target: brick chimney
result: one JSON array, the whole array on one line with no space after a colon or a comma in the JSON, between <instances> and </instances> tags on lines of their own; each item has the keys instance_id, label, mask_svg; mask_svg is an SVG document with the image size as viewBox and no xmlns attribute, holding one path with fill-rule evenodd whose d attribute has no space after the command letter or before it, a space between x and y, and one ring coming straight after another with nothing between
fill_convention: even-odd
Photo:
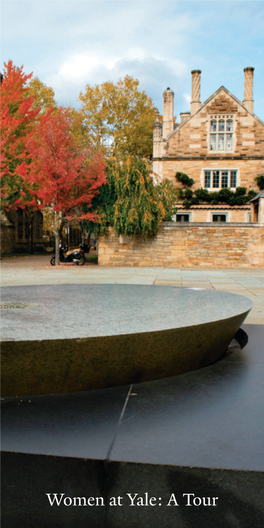
<instances>
[{"instance_id":1,"label":"brick chimney","mask_svg":"<svg viewBox=\"0 0 264 528\"><path fill-rule=\"evenodd\" d=\"M200 79L201 71L199 70L194 70L190 73L192 74L192 96L190 105L191 113L192 114L193 114L199 109L201 105L200 98Z\"/></svg>"},{"instance_id":2,"label":"brick chimney","mask_svg":"<svg viewBox=\"0 0 264 528\"><path fill-rule=\"evenodd\" d=\"M254 104L253 97L253 76L254 68L252 67L248 67L244 69L244 97L243 104L249 112L253 113L253 102Z\"/></svg>"},{"instance_id":3,"label":"brick chimney","mask_svg":"<svg viewBox=\"0 0 264 528\"><path fill-rule=\"evenodd\" d=\"M163 138L167 138L171 133L174 129L173 119L174 107L174 92L168 88L163 93Z\"/></svg>"},{"instance_id":4,"label":"brick chimney","mask_svg":"<svg viewBox=\"0 0 264 528\"><path fill-rule=\"evenodd\" d=\"M190 112L182 112L184 113L180 113L180 117L181 121L180 124L181 124L187 120L190 116L191 115Z\"/></svg>"}]
</instances>

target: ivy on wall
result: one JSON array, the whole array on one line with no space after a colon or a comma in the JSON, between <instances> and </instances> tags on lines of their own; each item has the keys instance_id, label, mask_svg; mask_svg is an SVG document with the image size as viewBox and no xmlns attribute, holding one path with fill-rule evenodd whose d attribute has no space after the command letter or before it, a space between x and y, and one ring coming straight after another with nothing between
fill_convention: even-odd
<instances>
[{"instance_id":1,"label":"ivy on wall","mask_svg":"<svg viewBox=\"0 0 264 528\"><path fill-rule=\"evenodd\" d=\"M226 187L218 191L210 192L206 189L202 188L193 191L189 188L194 184L194 180L190 178L184 173L177 172L175 176L177 181L181 182L185 189L178 188L178 200L183 201L183 205L187 210L193 205L197 205L201 203L208 203L212 205L216 205L220 203L224 203L231 206L240 205L244 205L258 194L253 190L248 191L246 187L237 187L235 192ZM263 190L264 188L264 175L256 178L258 185L263 184Z\"/></svg>"},{"instance_id":2,"label":"ivy on wall","mask_svg":"<svg viewBox=\"0 0 264 528\"><path fill-rule=\"evenodd\" d=\"M258 186L260 190L264 190L264 174L262 175L260 175L255 178L255 182L256 181Z\"/></svg>"},{"instance_id":3,"label":"ivy on wall","mask_svg":"<svg viewBox=\"0 0 264 528\"><path fill-rule=\"evenodd\" d=\"M176 176L175 174L176 179L186 187L190 187L195 183L193 179L188 176L187 174L180 172L176 172Z\"/></svg>"}]
</instances>

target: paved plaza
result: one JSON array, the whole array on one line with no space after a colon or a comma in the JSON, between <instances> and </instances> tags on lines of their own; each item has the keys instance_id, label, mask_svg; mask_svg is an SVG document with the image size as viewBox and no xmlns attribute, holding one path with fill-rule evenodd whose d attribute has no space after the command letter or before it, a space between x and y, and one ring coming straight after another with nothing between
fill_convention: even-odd
<instances>
[{"instance_id":1,"label":"paved plaza","mask_svg":"<svg viewBox=\"0 0 264 528\"><path fill-rule=\"evenodd\" d=\"M50 255L40 256L5 258L1 260L1 286L8 286L60 284L149 284L220 290L242 295L252 300L254 306L246 320L246 324L264 324L264 268L244 269L199 269L150 267L146 268L134 267L101 267L95 264L87 264L83 266L75 266L71 264L64 264L54 268L50 264Z\"/></svg>"},{"instance_id":2,"label":"paved plaza","mask_svg":"<svg viewBox=\"0 0 264 528\"><path fill-rule=\"evenodd\" d=\"M76 528L113 526L167 528L174 526L222 528L237 526L244 528L264 527L263 477L264 473L263 442L264 361L263 357L264 325L264 269L238 270L155 268L108 268L90 264L82 266L64 265L55 268L49 265L48 255L3 259L1 280L3 287L2 302L19 302L23 295L33 295L41 302L43 285L46 291L42 301L48 305L46 313L42 311L27 319L27 310L20 310L20 314L10 313L10 323L15 314L17 324L4 352L9 373L11 364L15 369L9 379L24 382L31 376L35 376L37 392L28 392L20 386L19 395L2 397L2 424L3 526L25 528ZM136 376L141 375L146 365L153 370L153 358L157 351L164 348L164 341L158 346L158 332L155 326L155 339L146 348L147 356L134 373L135 383L110 387L107 375L107 387L71 392L75 387L71 384L66 392L44 394L43 389L44 379L53 380L56 392L70 379L69 372L78 383L82 377L87 384L85 349L85 339L76 338L76 349L73 345L74 318L78 319L77 330L91 323L90 313L101 319L103 324L113 324L116 312L112 290L120 289L107 286L107 301L101 301L97 284L127 284L123 306L127 307L131 285L167 285L220 290L241 294L253 301L253 308L242 327L250 338L242 351L234 343L222 359L206 367L179 375L137 383ZM72 497L103 497L103 508L51 508L46 491L53 493L67 493L67 502ZM91 371L97 376L108 363L111 369L117 348L101 360L102 344L97 349L91 346ZM187 493L193 496L218 498L217 508L184 508L183 496ZM127 492L159 498L159 508L148 507L131 509L127 497ZM47 331L47 340L37 331L37 340L25 343L24 331L36 332L40 322ZM156 319L162 322L161 292L151 287L158 299L157 307L150 304ZM124 497L123 508L107 508L109 494L113 497ZM55 329L55 340L50 327L56 324L56 319L62 321L63 337L61 348L57 340L60 332ZM206 304L203 299L212 294L204 291L196 304L206 316ZM126 345L120 347L133 360L137 346L129 350L126 331L124 337ZM167 508L172 492L178 499L180 508ZM114 373L123 371L128 362L120 361ZM170 306L166 299L165 306L171 316L175 316L175 308ZM194 302L186 315L194 317L195 307ZM57 302L63 304L63 310L52 309ZM211 310L221 314L220 302ZM196 297L201 292L189 291L189 297ZM110 315L103 319L107 303ZM137 306L144 306L143 294ZM126 325L124 310L120 317ZM72 335L67 345L67 331ZM244 301L238 298L240 310ZM18 362L25 366L23 374ZM2 361L2 375L6 378ZM15 362L9 359L15 353ZM140 319L146 323L145 315Z\"/></svg>"}]
</instances>

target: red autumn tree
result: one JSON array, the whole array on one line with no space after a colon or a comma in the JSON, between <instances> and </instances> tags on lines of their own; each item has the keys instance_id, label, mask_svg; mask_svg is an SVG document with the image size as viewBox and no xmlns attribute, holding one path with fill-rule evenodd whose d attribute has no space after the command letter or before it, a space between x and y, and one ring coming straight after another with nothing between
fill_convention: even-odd
<instances>
[{"instance_id":1,"label":"red autumn tree","mask_svg":"<svg viewBox=\"0 0 264 528\"><path fill-rule=\"evenodd\" d=\"M23 67L17 68L10 60L4 67L4 71L1 86L1 192L2 206L9 210L13 205L16 209L18 206L25 207L24 202L34 205L35 202L29 185L20 177L20 167L22 163L30 164L30 158L26 146L27 139L35 125L37 116L40 110L37 108L33 108L34 96L30 95L27 85L28 80L32 77L32 72L29 76L23 73Z\"/></svg>"},{"instance_id":2,"label":"red autumn tree","mask_svg":"<svg viewBox=\"0 0 264 528\"><path fill-rule=\"evenodd\" d=\"M88 210L94 196L98 193L100 188L106 182L105 171L105 163L102 155L91 150L81 153L70 131L70 123L68 114L65 109L60 108L54 114L51 110L41 116L38 125L27 141L27 148L32 161L29 167L25 162L19 167L19 173L23 180L33 188L36 194L36 199L46 206L51 206L53 213L53 230L55 237L56 266L59 264L59 228L62 217L66 216L70 219L76 218L96 221L100 219L95 212L82 213L82 206L86 205Z\"/></svg>"}]
</instances>

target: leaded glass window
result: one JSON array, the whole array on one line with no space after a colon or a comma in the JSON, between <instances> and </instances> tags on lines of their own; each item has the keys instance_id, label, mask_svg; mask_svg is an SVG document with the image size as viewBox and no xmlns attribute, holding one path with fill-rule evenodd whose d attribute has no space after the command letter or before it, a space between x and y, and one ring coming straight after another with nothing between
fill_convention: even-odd
<instances>
[{"instance_id":1,"label":"leaded glass window","mask_svg":"<svg viewBox=\"0 0 264 528\"><path fill-rule=\"evenodd\" d=\"M219 175L220 177L219 171L213 171L213 187L215 188L219 188Z\"/></svg>"},{"instance_id":2,"label":"leaded glass window","mask_svg":"<svg viewBox=\"0 0 264 528\"><path fill-rule=\"evenodd\" d=\"M205 188L210 188L211 186L211 171L205 171Z\"/></svg>"},{"instance_id":3,"label":"leaded glass window","mask_svg":"<svg viewBox=\"0 0 264 528\"><path fill-rule=\"evenodd\" d=\"M215 134L211 134L210 139L210 150L211 150L215 151L216 149L216 143L217 135Z\"/></svg>"},{"instance_id":4,"label":"leaded glass window","mask_svg":"<svg viewBox=\"0 0 264 528\"><path fill-rule=\"evenodd\" d=\"M228 171L222 171L221 176L221 187L224 188L228 188Z\"/></svg>"},{"instance_id":5,"label":"leaded glass window","mask_svg":"<svg viewBox=\"0 0 264 528\"><path fill-rule=\"evenodd\" d=\"M232 171L231 172L230 183L230 187L233 188L235 188L237 185L237 172L238 171L234 170Z\"/></svg>"},{"instance_id":6,"label":"leaded glass window","mask_svg":"<svg viewBox=\"0 0 264 528\"><path fill-rule=\"evenodd\" d=\"M215 116L211 118L210 123L210 151L220 152L227 151L233 151L233 119L229 116L223 115L221 116Z\"/></svg>"},{"instance_id":7,"label":"leaded glass window","mask_svg":"<svg viewBox=\"0 0 264 528\"><path fill-rule=\"evenodd\" d=\"M226 134L226 150L229 151L227 150L232 150L233 146L233 135L231 134Z\"/></svg>"},{"instance_id":8,"label":"leaded glass window","mask_svg":"<svg viewBox=\"0 0 264 528\"><path fill-rule=\"evenodd\" d=\"M227 170L204 170L204 188L208 189L229 188L237 188L237 170L231 170L225 169Z\"/></svg>"},{"instance_id":9,"label":"leaded glass window","mask_svg":"<svg viewBox=\"0 0 264 528\"><path fill-rule=\"evenodd\" d=\"M218 137L218 149L219 151L223 151L224 150L225 136L223 134L219 134Z\"/></svg>"},{"instance_id":10,"label":"leaded glass window","mask_svg":"<svg viewBox=\"0 0 264 528\"><path fill-rule=\"evenodd\" d=\"M215 120L211 120L211 126L210 128L211 132L216 132L217 130L217 121Z\"/></svg>"}]
</instances>

